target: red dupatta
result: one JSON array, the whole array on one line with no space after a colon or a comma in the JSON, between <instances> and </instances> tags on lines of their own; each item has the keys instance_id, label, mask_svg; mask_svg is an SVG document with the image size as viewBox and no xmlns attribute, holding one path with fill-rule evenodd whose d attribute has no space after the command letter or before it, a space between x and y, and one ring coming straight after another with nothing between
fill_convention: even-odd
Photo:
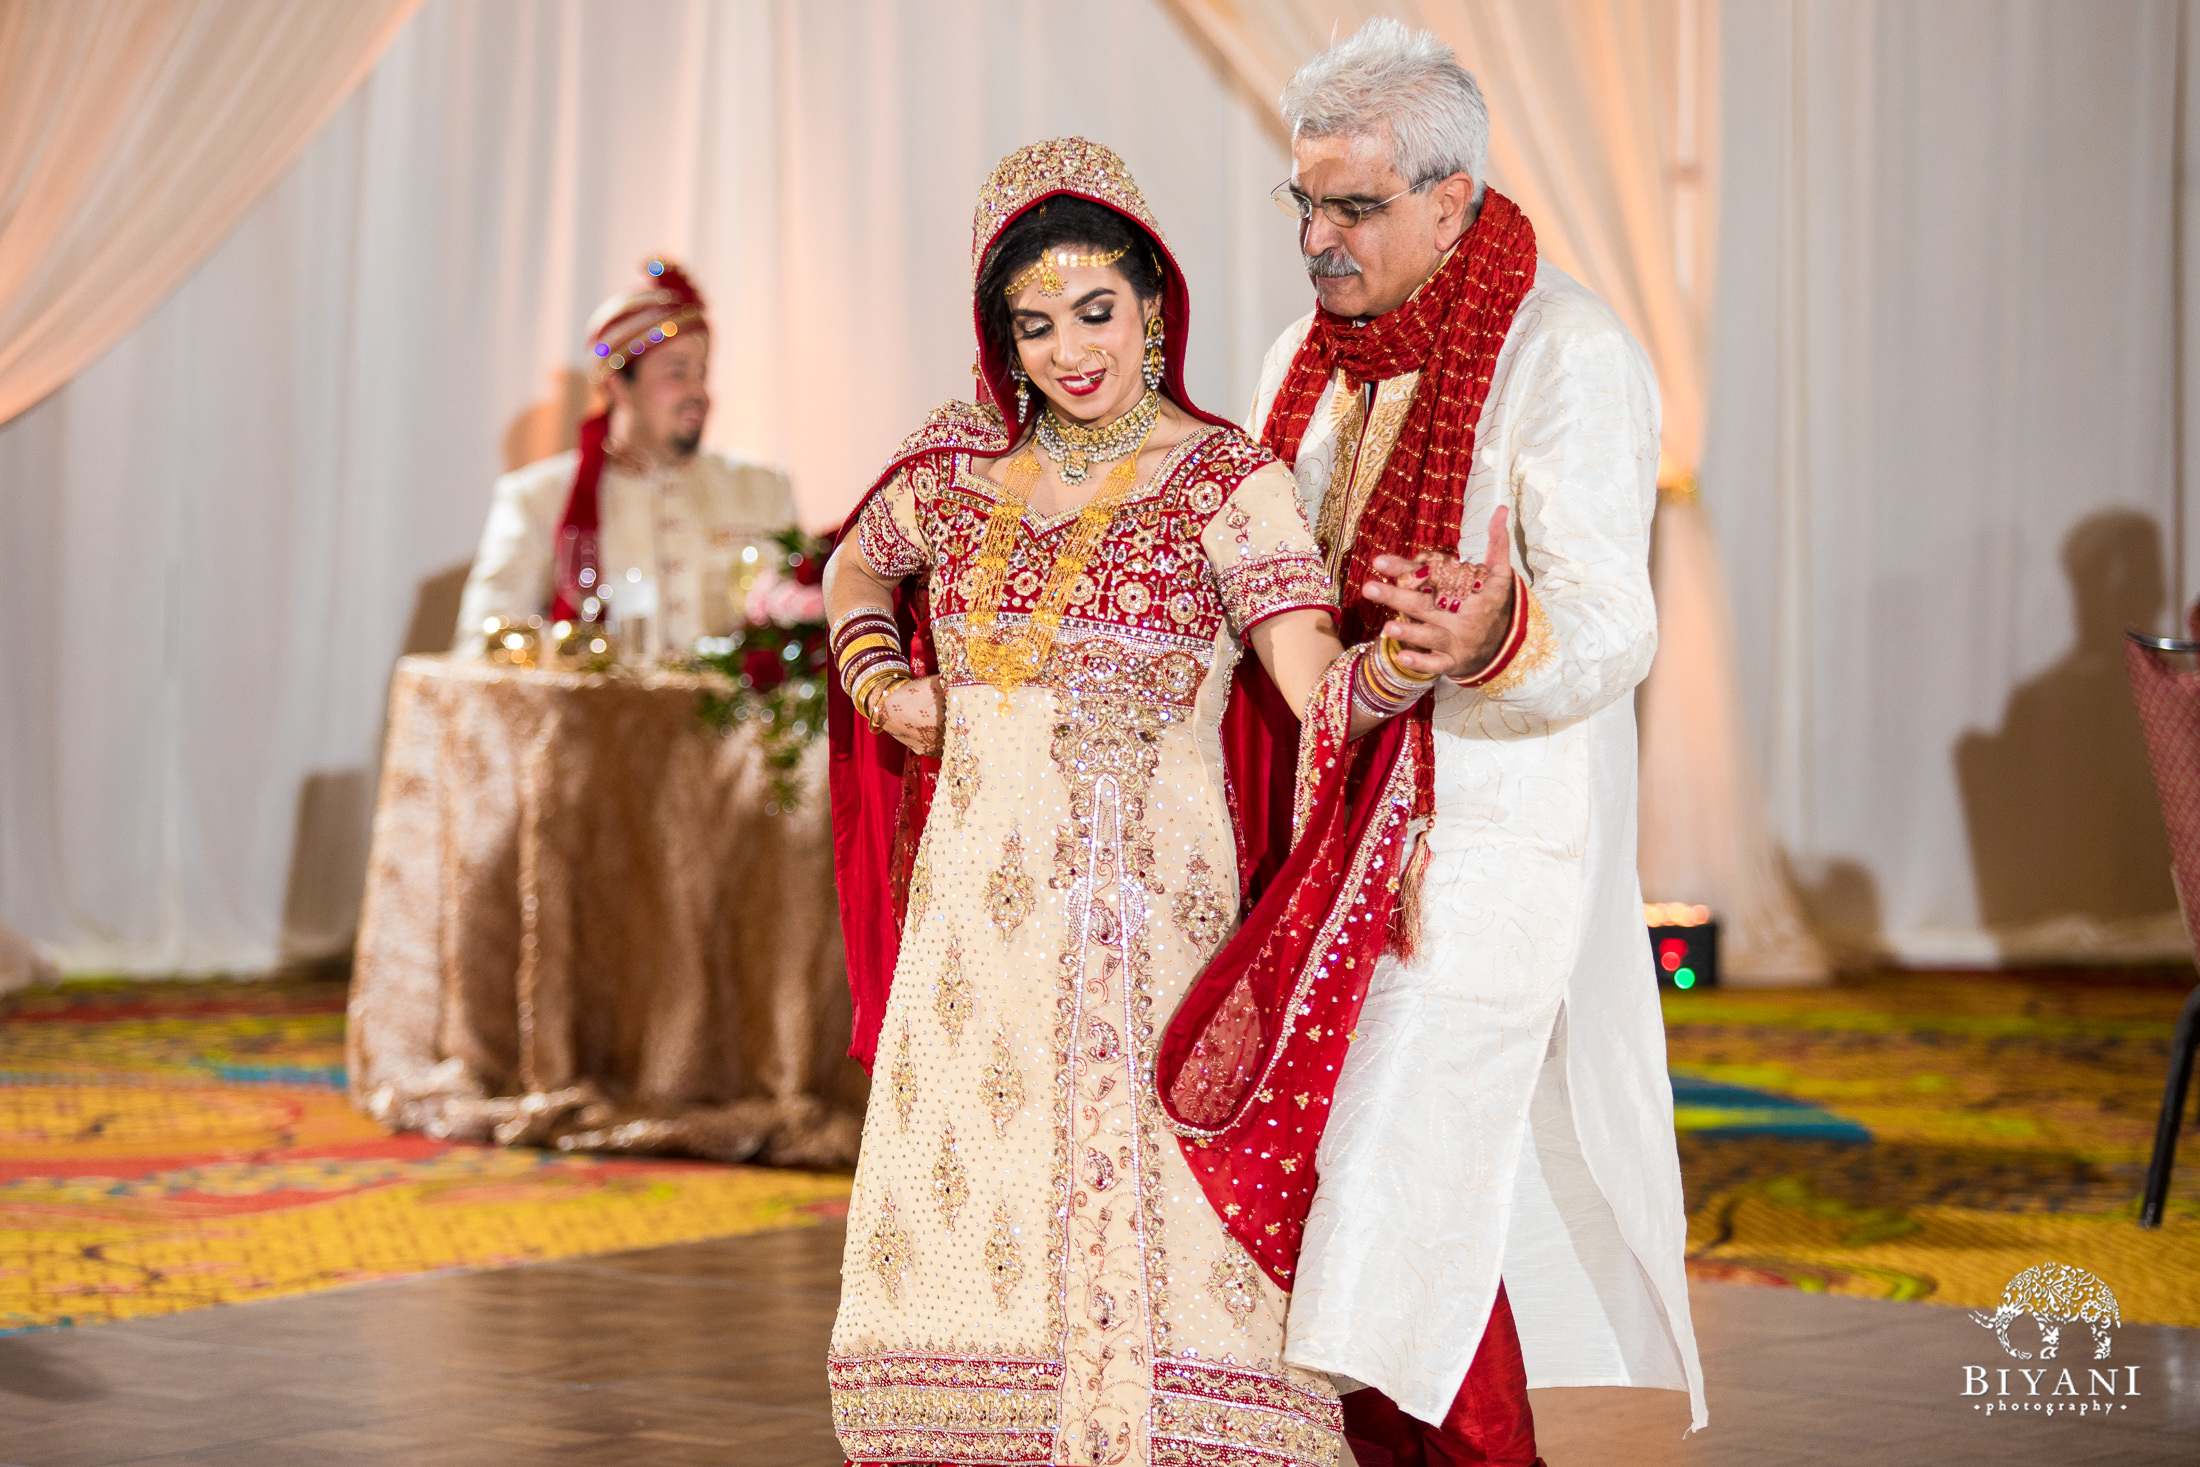
<instances>
[{"instance_id":1,"label":"red dupatta","mask_svg":"<svg viewBox=\"0 0 2200 1467\"><path fill-rule=\"evenodd\" d=\"M1314 1162L1337 1078L1377 963L1385 952L1409 953L1413 820L1431 813L1434 769L1429 699L1355 743L1348 742L1351 671L1388 614L1378 605L1350 597L1343 616L1344 639L1358 646L1331 669L1307 712L1299 756L1293 845L1273 885L1191 988L1163 1035L1154 1075L1163 1109L1207 1195L1239 1242L1279 1287L1289 1290L1317 1181ZM1406 305L1362 326L1319 309L1270 410L1261 441L1294 467L1305 428L1332 376L1342 370L1348 388L1418 369L1422 375L1390 458L1363 511L1344 566L1346 588L1371 580L1376 555L1457 550L1478 421L1498 351L1535 273L1534 229L1512 202L1492 190L1460 246Z\"/></svg>"},{"instance_id":2,"label":"red dupatta","mask_svg":"<svg viewBox=\"0 0 2200 1467\"><path fill-rule=\"evenodd\" d=\"M1329 669L1298 732L1256 659L1243 660L1225 709L1221 738L1247 918L1192 986L1162 1037L1153 1078L1166 1118L1225 1226L1279 1286L1289 1289L1315 1184L1313 1161L1351 1028L1394 925L1417 807L1425 808L1426 730L1401 719L1349 744L1350 685L1359 647ZM1399 445L1416 471L1401 481L1396 453L1375 498L1394 507L1364 514L1353 566L1395 543L1456 545L1472 436L1494 356L1526 285L1510 290L1523 243L1532 280L1533 237L1519 213L1495 194L1463 247L1420 294L1475 319L1426 324L1424 359L1474 343L1466 358L1425 374ZM836 686L829 717L836 873L855 1014L852 1055L869 1068L874 1062L907 906L909 880L939 768L864 725ZM1160 233L1116 155L1078 138L1033 145L1003 161L986 187L974 233L973 276L998 233L1023 211L1061 192L1092 199L1133 217L1160 242ZM980 329L977 376L989 405L950 403L899 449L870 492L929 454L999 456L1021 437L1025 423L1004 416L1014 393L1005 358L989 348ZM1166 258L1166 392L1197 417L1222 422L1190 405L1180 382L1189 300L1173 258ZM922 590L898 592L895 609L919 676L933 669ZM1317 362L1303 346L1269 423L1300 399ZM1442 427L1413 424L1434 403L1449 405ZM1401 502L1414 540L1388 541ZM1423 531L1419 518L1441 520L1449 503L1449 539ZM1424 515L1412 510L1416 494L1446 496ZM1292 460L1312 398L1288 435ZM1446 282L1470 270L1473 289ZM1337 350L1326 332L1317 352Z\"/></svg>"},{"instance_id":3,"label":"red dupatta","mask_svg":"<svg viewBox=\"0 0 2200 1467\"><path fill-rule=\"evenodd\" d=\"M854 1013L851 1056L872 1068L906 913L909 879L938 774L938 761L914 755L893 739L864 725L833 678L828 713L835 870ZM1056 196L1071 195L1108 207L1139 225L1154 241L1162 264L1163 393L1195 418L1222 427L1231 424L1192 405L1182 380L1189 321L1189 297L1182 273L1138 186L1121 159L1106 147L1072 136L1028 145L1000 161L984 186L974 218L971 263L973 285L993 244L1016 217ZM842 526L845 541L871 495L913 464L932 455L998 456L1023 438L1030 417L1017 418L1008 356L989 343L973 290L980 404L949 402L901 446ZM1225 716L1224 742L1256 751L1247 763L1256 784L1231 783L1232 808L1245 807L1239 833L1240 878L1249 881L1270 845L1267 830L1283 826L1274 799L1288 794L1269 749L1281 698L1256 665L1241 671ZM917 676L935 671L924 592L914 582L896 593L896 613Z\"/></svg>"}]
</instances>

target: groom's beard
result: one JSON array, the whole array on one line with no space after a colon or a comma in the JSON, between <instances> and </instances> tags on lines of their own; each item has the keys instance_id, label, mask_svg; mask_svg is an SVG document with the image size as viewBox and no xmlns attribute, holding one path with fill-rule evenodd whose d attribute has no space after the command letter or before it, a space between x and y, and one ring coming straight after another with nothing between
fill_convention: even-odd
<instances>
[{"instance_id":1,"label":"groom's beard","mask_svg":"<svg viewBox=\"0 0 2200 1467\"><path fill-rule=\"evenodd\" d=\"M1317 255L1302 255L1303 264L1310 277L1315 279L1356 276L1363 273L1361 267L1339 247L1334 247Z\"/></svg>"}]
</instances>

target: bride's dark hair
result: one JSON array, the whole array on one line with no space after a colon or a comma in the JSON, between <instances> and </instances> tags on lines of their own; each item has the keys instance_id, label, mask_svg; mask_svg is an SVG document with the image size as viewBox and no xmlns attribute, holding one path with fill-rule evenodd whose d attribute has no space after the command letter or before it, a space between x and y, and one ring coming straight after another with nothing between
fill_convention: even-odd
<instances>
[{"instance_id":1,"label":"bride's dark hair","mask_svg":"<svg viewBox=\"0 0 2200 1467\"><path fill-rule=\"evenodd\" d=\"M1045 252L1067 247L1082 253L1110 253L1120 249L1127 251L1115 262L1143 303L1161 295L1163 286L1158 247L1144 227L1112 209L1076 196L1058 196L1022 214L1000 235L985 258L977 282L980 315L989 344L1011 363L1017 358L1007 285Z\"/></svg>"}]
</instances>

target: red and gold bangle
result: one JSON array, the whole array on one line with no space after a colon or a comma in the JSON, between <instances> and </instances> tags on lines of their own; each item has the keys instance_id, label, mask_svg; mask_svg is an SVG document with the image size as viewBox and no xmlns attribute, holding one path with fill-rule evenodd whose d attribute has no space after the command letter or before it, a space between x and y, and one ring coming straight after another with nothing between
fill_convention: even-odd
<instances>
[{"instance_id":1,"label":"red and gold bangle","mask_svg":"<svg viewBox=\"0 0 2200 1467\"><path fill-rule=\"evenodd\" d=\"M853 694L854 690L876 673L887 670L896 670L906 673L913 673L913 669L898 645L874 649L853 655L841 664L840 670L841 684Z\"/></svg>"},{"instance_id":2,"label":"red and gold bangle","mask_svg":"<svg viewBox=\"0 0 2200 1467\"><path fill-rule=\"evenodd\" d=\"M1352 696L1355 705L1381 719L1388 719L1411 708L1435 684L1435 676L1415 673L1398 662L1398 645L1386 636L1364 649L1355 667Z\"/></svg>"},{"instance_id":3,"label":"red and gold bangle","mask_svg":"<svg viewBox=\"0 0 2200 1467\"><path fill-rule=\"evenodd\" d=\"M882 660L882 661L854 670L846 679L844 684L851 698L860 709L866 707L866 701L880 681L887 678L909 678L913 671L906 660Z\"/></svg>"},{"instance_id":4,"label":"red and gold bangle","mask_svg":"<svg viewBox=\"0 0 2200 1467\"><path fill-rule=\"evenodd\" d=\"M906 680L913 671L892 614L876 607L859 609L832 629L830 643L842 685L867 718L871 717L868 697L875 697L879 680L892 674Z\"/></svg>"},{"instance_id":5,"label":"red and gold bangle","mask_svg":"<svg viewBox=\"0 0 2200 1467\"><path fill-rule=\"evenodd\" d=\"M900 635L898 626L892 614L883 607L860 607L831 628L829 643L836 662L844 655L852 643L871 635L883 635L898 643Z\"/></svg>"}]
</instances>

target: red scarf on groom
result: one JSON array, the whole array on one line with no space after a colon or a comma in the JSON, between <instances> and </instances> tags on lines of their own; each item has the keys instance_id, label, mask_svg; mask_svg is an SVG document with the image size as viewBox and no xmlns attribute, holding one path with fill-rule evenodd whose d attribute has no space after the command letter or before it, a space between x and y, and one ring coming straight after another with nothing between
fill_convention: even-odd
<instances>
[{"instance_id":1,"label":"red scarf on groom","mask_svg":"<svg viewBox=\"0 0 2200 1467\"><path fill-rule=\"evenodd\" d=\"M1303 720L1298 761L1298 816L1289 855L1240 928L1195 981L1162 1036L1155 1086L1193 1174L1235 1238L1280 1287L1290 1289L1315 1185L1314 1160L1338 1074L1378 959L1410 945L1412 817L1430 814L1434 797L1430 701L1355 742L1348 741L1350 654L1324 680ZM1279 390L1261 436L1264 445L1294 467L1304 430L1333 374L1342 369L1351 388L1418 369L1422 377L1381 478L1363 509L1345 562L1343 638L1348 647L1373 641L1387 616L1381 607L1349 592L1372 578L1376 555L1458 550L1477 425L1499 350L1535 272L1534 229L1512 201L1490 191L1475 224L1439 270L1406 304L1363 326L1319 310Z\"/></svg>"},{"instance_id":2,"label":"red scarf on groom","mask_svg":"<svg viewBox=\"0 0 2200 1467\"><path fill-rule=\"evenodd\" d=\"M1341 580L1342 638L1347 646L1375 638L1389 613L1352 590L1374 578L1373 561L1379 555L1411 556L1425 550L1457 554L1479 418L1498 354L1519 304L1535 280L1535 229L1508 197L1489 189L1476 222L1436 273L1405 304L1361 326L1320 308L1281 385L1261 434L1262 444L1294 469L1303 435L1329 380L1341 368L1349 391L1418 369L1422 375L1386 468L1360 517ZM1424 699L1409 714L1420 771L1415 814L1427 815L1432 805L1431 699Z\"/></svg>"}]
</instances>

